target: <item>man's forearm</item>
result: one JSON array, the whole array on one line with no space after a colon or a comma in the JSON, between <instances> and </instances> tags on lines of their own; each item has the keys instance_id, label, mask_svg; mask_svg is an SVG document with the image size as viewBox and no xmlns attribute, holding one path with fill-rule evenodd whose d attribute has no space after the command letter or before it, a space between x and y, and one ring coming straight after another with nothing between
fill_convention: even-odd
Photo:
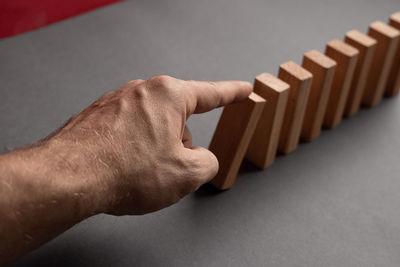
<instances>
[{"instance_id":1,"label":"man's forearm","mask_svg":"<svg viewBox=\"0 0 400 267\"><path fill-rule=\"evenodd\" d=\"M0 156L0 218L0 235L3 240L0 244L0 262L7 262L39 246L84 219L98 212L98 200L92 196L89 181L85 175L93 175L86 170L82 170L78 162L83 160L73 158L78 156L65 147L55 148L49 145L45 144L40 146L18 150L8 154ZM55 149L60 150L55 153Z\"/></svg>"},{"instance_id":2,"label":"man's forearm","mask_svg":"<svg viewBox=\"0 0 400 267\"><path fill-rule=\"evenodd\" d=\"M185 81L167 76L157 76L147 80L133 80L116 90L111 91L101 97L80 113L72 118L61 128L35 146L18 150L0 157L0 263L10 261L39 246L87 217L102 212L114 215L135 215L153 212L172 205L213 178L218 170L218 160L212 152L204 148L192 145L191 135L186 125L186 120L191 114L207 112L217 107L245 99L251 93L252 87L248 82L233 81L211 82Z\"/></svg>"}]
</instances>

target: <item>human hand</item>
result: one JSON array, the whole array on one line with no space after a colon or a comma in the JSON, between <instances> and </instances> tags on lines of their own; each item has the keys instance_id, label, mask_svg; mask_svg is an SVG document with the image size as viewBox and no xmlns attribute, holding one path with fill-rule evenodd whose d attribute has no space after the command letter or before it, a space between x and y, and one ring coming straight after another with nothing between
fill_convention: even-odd
<instances>
[{"instance_id":1,"label":"human hand","mask_svg":"<svg viewBox=\"0 0 400 267\"><path fill-rule=\"evenodd\" d=\"M104 95L83 111L69 120L65 125L46 138L30 146L21 148L0 156L0 235L3 239L0 243L0 265L11 261L42 244L86 218L99 213L105 213L117 215L149 213L171 205L214 177L218 169L218 161L210 151L201 147L192 147L191 135L185 124L190 114L206 112L217 107L244 99L250 94L252 87L249 83L236 81L212 82L185 81L166 76L157 76L146 81L134 80L117 89Z\"/></svg>"},{"instance_id":2,"label":"human hand","mask_svg":"<svg viewBox=\"0 0 400 267\"><path fill-rule=\"evenodd\" d=\"M252 87L248 82L233 81L213 82L185 81L166 76L159 76L146 80L134 80L121 87L104 95L78 115L73 117L58 131L45 141L47 145L57 150L57 146L76 156L67 158L74 161L69 163L70 166L79 166L78 169L86 169L85 194L93 196L90 201L97 201L96 210L115 215L142 214L155 211L171 205L213 178L218 170L218 161L211 151L201 147L192 147L192 136L185 124L190 115L209 111L217 107L245 99L251 93Z\"/></svg>"}]
</instances>

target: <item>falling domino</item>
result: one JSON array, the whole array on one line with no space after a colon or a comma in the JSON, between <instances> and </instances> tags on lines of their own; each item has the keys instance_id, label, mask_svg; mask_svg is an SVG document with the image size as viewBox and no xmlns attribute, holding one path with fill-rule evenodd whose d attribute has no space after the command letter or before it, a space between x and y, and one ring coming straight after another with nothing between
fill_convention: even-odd
<instances>
[{"instance_id":1,"label":"falling domino","mask_svg":"<svg viewBox=\"0 0 400 267\"><path fill-rule=\"evenodd\" d=\"M276 156L280 133L284 116L285 108L288 100L289 92L289 85L270 74L264 73L256 77L254 84L254 92L266 99L266 104L260 118L253 136L250 143L246 154L246 158L255 165L262 169L266 168L274 162Z\"/></svg>"},{"instance_id":2,"label":"falling domino","mask_svg":"<svg viewBox=\"0 0 400 267\"><path fill-rule=\"evenodd\" d=\"M344 112L344 116L349 116L353 115L358 112L361 104L361 100L366 87L367 75L371 67L372 61L376 46L376 40L356 30L352 30L346 33L345 42L357 49L359 53L356 66L347 101Z\"/></svg>"},{"instance_id":3,"label":"falling domino","mask_svg":"<svg viewBox=\"0 0 400 267\"><path fill-rule=\"evenodd\" d=\"M292 61L284 63L280 66L278 77L283 81L290 85L288 104L287 102L278 148L280 153L287 154L295 150L298 145L305 112L308 98L312 81L312 74Z\"/></svg>"},{"instance_id":4,"label":"falling domino","mask_svg":"<svg viewBox=\"0 0 400 267\"><path fill-rule=\"evenodd\" d=\"M398 94L400 90L400 41L398 41L398 45L396 55L395 53L395 58L389 75L388 84L386 88L385 95L388 96L393 96ZM398 30L400 30L400 12L398 12L393 14L390 18L389 24Z\"/></svg>"},{"instance_id":5,"label":"falling domino","mask_svg":"<svg viewBox=\"0 0 400 267\"><path fill-rule=\"evenodd\" d=\"M234 184L242 161L252 136L265 104L265 100L261 97L254 93L253 93L244 101L228 105L224 108L213 137L209 148L215 155L219 162L219 170L216 176L211 182L214 186L220 189L228 189Z\"/></svg>"},{"instance_id":6,"label":"falling domino","mask_svg":"<svg viewBox=\"0 0 400 267\"><path fill-rule=\"evenodd\" d=\"M313 78L306 110L301 133L301 139L308 142L313 140L320 134L323 120L326 109L334 75L336 68L336 62L318 51L314 50L305 53L303 60L302 67L309 71L313 76Z\"/></svg>"},{"instance_id":7,"label":"falling domino","mask_svg":"<svg viewBox=\"0 0 400 267\"><path fill-rule=\"evenodd\" d=\"M393 62L394 57L399 40L400 33L394 28L382 22L377 21L370 24L368 35L377 40L377 44L373 59L373 63L368 75L366 88L362 102L365 106L371 107L380 102L383 96L387 84L390 68Z\"/></svg>"},{"instance_id":8,"label":"falling domino","mask_svg":"<svg viewBox=\"0 0 400 267\"><path fill-rule=\"evenodd\" d=\"M324 126L330 129L335 127L341 121L344 111L351 83L356 65L358 53L358 50L341 41L336 39L329 42L326 47L325 54L329 57L336 61L337 65L327 107L323 122Z\"/></svg>"},{"instance_id":9,"label":"falling domino","mask_svg":"<svg viewBox=\"0 0 400 267\"><path fill-rule=\"evenodd\" d=\"M244 101L226 106L222 113L209 148L217 156L219 163L219 170L215 178L210 182L219 189L227 189L233 186L242 161L244 157L259 167L263 169L272 164L278 151L284 154L288 154L297 148L300 137L306 141L311 141L320 134L322 125L328 128L334 128L341 120L343 115L350 116L356 113L360 107L360 101L363 105L374 106L382 99L383 95L392 96L400 92L400 12L392 15L388 25L381 22L375 22L370 24L367 36L355 30L347 32L344 42L337 40L330 41L326 46L325 55L315 50L310 51L304 55L302 67L291 61L285 63L280 66L278 75L279 79L268 73L264 73L256 77L254 84L254 92Z\"/></svg>"}]
</instances>

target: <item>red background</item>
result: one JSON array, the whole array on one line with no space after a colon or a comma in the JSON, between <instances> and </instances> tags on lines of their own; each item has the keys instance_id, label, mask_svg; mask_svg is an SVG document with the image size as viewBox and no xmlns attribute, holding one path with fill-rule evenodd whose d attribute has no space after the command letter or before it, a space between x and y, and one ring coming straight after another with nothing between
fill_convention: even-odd
<instances>
[{"instance_id":1,"label":"red background","mask_svg":"<svg viewBox=\"0 0 400 267\"><path fill-rule=\"evenodd\" d=\"M44 26L79 14L114 2L123 1L121 0L0 0L0 38L2 38L14 35L39 28Z\"/></svg>"}]
</instances>

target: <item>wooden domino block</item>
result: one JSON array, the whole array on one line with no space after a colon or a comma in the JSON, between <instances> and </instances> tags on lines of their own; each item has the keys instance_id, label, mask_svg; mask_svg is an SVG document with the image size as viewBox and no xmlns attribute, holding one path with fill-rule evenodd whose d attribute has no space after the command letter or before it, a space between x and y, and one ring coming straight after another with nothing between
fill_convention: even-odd
<instances>
[{"instance_id":1,"label":"wooden domino block","mask_svg":"<svg viewBox=\"0 0 400 267\"><path fill-rule=\"evenodd\" d=\"M389 75L388 82L385 92L386 97L387 96L393 96L398 94L400 90L400 41L398 41L398 45L397 49L391 70ZM389 25L390 25L398 30L400 30L400 12L398 12L393 14L390 18Z\"/></svg>"},{"instance_id":2,"label":"wooden domino block","mask_svg":"<svg viewBox=\"0 0 400 267\"><path fill-rule=\"evenodd\" d=\"M254 84L254 92L266 99L266 103L247 151L246 158L251 162L260 168L263 169L270 165L274 162L277 152L278 144L284 116L284 114L289 94L289 85L270 74L264 73L256 77Z\"/></svg>"},{"instance_id":3,"label":"wooden domino block","mask_svg":"<svg viewBox=\"0 0 400 267\"><path fill-rule=\"evenodd\" d=\"M211 142L209 148L216 156L219 162L219 170L216 176L211 182L214 186L220 189L228 189L234 184L242 161L258 121L265 105L265 100L261 97L254 93L253 93L244 101L228 105L224 108Z\"/></svg>"},{"instance_id":4,"label":"wooden domino block","mask_svg":"<svg viewBox=\"0 0 400 267\"><path fill-rule=\"evenodd\" d=\"M373 106L380 102L387 84L390 68L392 64L398 43L400 34L396 29L382 22L377 21L370 24L368 35L377 40L377 43L371 68L368 75L366 89L362 101L363 104L369 107Z\"/></svg>"},{"instance_id":5,"label":"wooden domino block","mask_svg":"<svg viewBox=\"0 0 400 267\"><path fill-rule=\"evenodd\" d=\"M309 71L313 76L313 78L306 110L301 133L301 139L305 141L311 141L317 137L321 133L322 124L328 101L329 96L336 67L336 62L318 51L313 50L305 53L303 60L302 67Z\"/></svg>"},{"instance_id":6,"label":"wooden domino block","mask_svg":"<svg viewBox=\"0 0 400 267\"><path fill-rule=\"evenodd\" d=\"M368 73L371 67L372 61L376 46L376 40L356 30L352 30L346 33L345 42L357 49L359 53L353 79L351 84L349 93L347 101L344 112L344 116L349 116L353 115L358 112L361 104L361 100L365 90L367 78Z\"/></svg>"},{"instance_id":7,"label":"wooden domino block","mask_svg":"<svg viewBox=\"0 0 400 267\"><path fill-rule=\"evenodd\" d=\"M278 147L278 151L284 154L288 154L297 148L299 141L302 126L312 81L312 74L292 61L290 61L280 65L278 77L283 81L290 85L289 98L286 108Z\"/></svg>"},{"instance_id":8,"label":"wooden domino block","mask_svg":"<svg viewBox=\"0 0 400 267\"><path fill-rule=\"evenodd\" d=\"M341 121L344 111L350 87L356 65L358 53L357 49L339 40L336 39L329 42L326 47L325 54L329 57L336 61L337 65L332 86L324 119L323 125L330 129L336 126Z\"/></svg>"}]
</instances>

